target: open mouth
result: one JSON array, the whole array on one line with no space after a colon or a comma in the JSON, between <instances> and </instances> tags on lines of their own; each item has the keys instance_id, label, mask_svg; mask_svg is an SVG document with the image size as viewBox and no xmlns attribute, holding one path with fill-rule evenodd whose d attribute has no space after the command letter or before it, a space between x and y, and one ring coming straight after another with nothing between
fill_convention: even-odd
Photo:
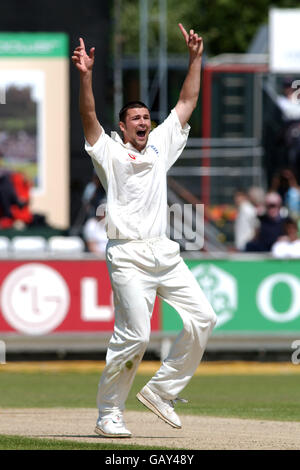
<instances>
[{"instance_id":1,"label":"open mouth","mask_svg":"<svg viewBox=\"0 0 300 470\"><path fill-rule=\"evenodd\" d=\"M146 134L146 130L140 130L138 131L137 132L137 136L141 138L144 138Z\"/></svg>"}]
</instances>

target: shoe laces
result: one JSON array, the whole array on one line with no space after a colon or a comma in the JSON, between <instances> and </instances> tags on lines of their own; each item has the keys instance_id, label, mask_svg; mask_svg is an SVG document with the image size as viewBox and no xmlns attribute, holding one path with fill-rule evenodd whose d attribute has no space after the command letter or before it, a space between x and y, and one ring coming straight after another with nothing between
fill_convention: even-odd
<instances>
[{"instance_id":1,"label":"shoe laces","mask_svg":"<svg viewBox=\"0 0 300 470\"><path fill-rule=\"evenodd\" d=\"M180 397L178 397L172 400L170 400L170 405L171 403L172 408L174 408L176 403L179 402L186 404L188 403L188 400L185 399Z\"/></svg>"},{"instance_id":2,"label":"shoe laces","mask_svg":"<svg viewBox=\"0 0 300 470\"><path fill-rule=\"evenodd\" d=\"M125 426L124 420L122 414L115 414L117 415L113 415L101 418L102 419L109 419L115 424L119 426ZM100 418L99 419L100 421Z\"/></svg>"},{"instance_id":3,"label":"shoe laces","mask_svg":"<svg viewBox=\"0 0 300 470\"><path fill-rule=\"evenodd\" d=\"M123 416L122 414L117 414L119 415L114 416L112 419L116 421L119 424L124 425L124 421Z\"/></svg>"}]
</instances>

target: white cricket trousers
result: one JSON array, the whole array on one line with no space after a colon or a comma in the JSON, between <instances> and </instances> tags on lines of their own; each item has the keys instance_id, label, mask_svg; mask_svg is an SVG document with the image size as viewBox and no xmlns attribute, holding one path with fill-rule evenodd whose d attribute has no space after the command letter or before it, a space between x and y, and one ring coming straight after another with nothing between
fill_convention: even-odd
<instances>
[{"instance_id":1,"label":"white cricket trousers","mask_svg":"<svg viewBox=\"0 0 300 470\"><path fill-rule=\"evenodd\" d=\"M110 240L107 245L106 258L114 296L115 316L114 331L107 350L106 365L100 379L97 397L97 404L100 417L118 414L124 410L126 400L138 367L148 345L150 336L150 321L157 295L177 310L183 321L183 329L175 339L168 356L163 362L160 368L148 384L151 389L165 399L175 399L192 377L202 358L210 334L216 322L217 317L196 280L180 255L179 244L165 237L140 241Z\"/></svg>"}]
</instances>

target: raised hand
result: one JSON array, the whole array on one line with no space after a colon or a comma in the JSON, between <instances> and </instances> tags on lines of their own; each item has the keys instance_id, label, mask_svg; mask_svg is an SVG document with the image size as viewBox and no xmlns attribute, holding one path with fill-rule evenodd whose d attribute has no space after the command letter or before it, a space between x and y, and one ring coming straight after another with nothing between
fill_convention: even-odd
<instances>
[{"instance_id":1,"label":"raised hand","mask_svg":"<svg viewBox=\"0 0 300 470\"><path fill-rule=\"evenodd\" d=\"M196 32L195 34L193 29L190 30L189 35L181 23L178 24L189 50L190 56L194 58L197 57L201 57L203 53L203 42L202 37L199 37L197 33Z\"/></svg>"},{"instance_id":2,"label":"raised hand","mask_svg":"<svg viewBox=\"0 0 300 470\"><path fill-rule=\"evenodd\" d=\"M95 56L95 49L94 47L90 49L89 56L86 52L84 41L81 37L79 40L80 41L80 45L75 49L73 53L72 60L73 63L80 72L85 73L92 70L94 64Z\"/></svg>"}]
</instances>

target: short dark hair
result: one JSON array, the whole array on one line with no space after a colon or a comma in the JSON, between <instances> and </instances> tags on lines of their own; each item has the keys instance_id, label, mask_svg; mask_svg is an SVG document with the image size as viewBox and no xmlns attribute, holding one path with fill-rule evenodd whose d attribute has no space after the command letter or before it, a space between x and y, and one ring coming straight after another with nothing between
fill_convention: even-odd
<instances>
[{"instance_id":1,"label":"short dark hair","mask_svg":"<svg viewBox=\"0 0 300 470\"><path fill-rule=\"evenodd\" d=\"M284 227L286 228L288 226L293 226L298 229L298 225L296 221L296 220L289 216L284 219Z\"/></svg>"},{"instance_id":2,"label":"short dark hair","mask_svg":"<svg viewBox=\"0 0 300 470\"><path fill-rule=\"evenodd\" d=\"M130 101L123 106L119 113L119 119L121 122L125 122L127 111L128 109L137 108L146 108L150 113L150 111L147 105L140 101Z\"/></svg>"}]
</instances>

